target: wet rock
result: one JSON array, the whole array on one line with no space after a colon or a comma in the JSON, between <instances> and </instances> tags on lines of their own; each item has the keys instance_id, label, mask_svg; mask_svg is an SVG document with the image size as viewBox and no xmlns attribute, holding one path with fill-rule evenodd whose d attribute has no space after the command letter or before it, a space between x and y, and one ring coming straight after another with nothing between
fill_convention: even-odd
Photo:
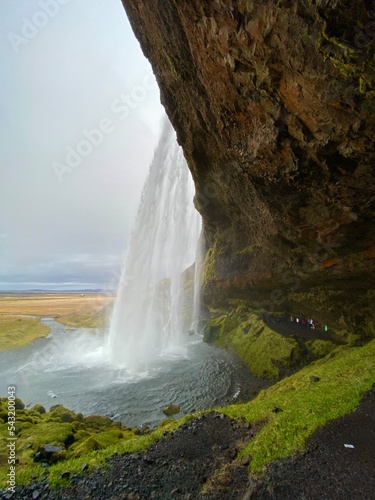
<instances>
[{"instance_id":1,"label":"wet rock","mask_svg":"<svg viewBox=\"0 0 375 500\"><path fill-rule=\"evenodd\" d=\"M84 463L81 467L81 471L84 472L88 470L89 466L87 463Z\"/></svg>"},{"instance_id":2,"label":"wet rock","mask_svg":"<svg viewBox=\"0 0 375 500\"><path fill-rule=\"evenodd\" d=\"M69 479L71 475L71 472L67 470L68 471L64 471L61 475L61 478L64 479Z\"/></svg>"},{"instance_id":3,"label":"wet rock","mask_svg":"<svg viewBox=\"0 0 375 500\"><path fill-rule=\"evenodd\" d=\"M175 404L171 404L166 406L162 410L164 414L168 416L174 415L180 412L180 406Z\"/></svg>"},{"instance_id":4,"label":"wet rock","mask_svg":"<svg viewBox=\"0 0 375 500\"><path fill-rule=\"evenodd\" d=\"M34 459L33 457L34 462L42 462L47 464L55 461L54 456L62 451L64 449L60 446L56 446L52 444L48 444L44 446L39 448L37 452L34 455Z\"/></svg>"},{"instance_id":5,"label":"wet rock","mask_svg":"<svg viewBox=\"0 0 375 500\"><path fill-rule=\"evenodd\" d=\"M314 375L310 375L309 378L311 382L316 383L314 382L319 382L320 380L320 378Z\"/></svg>"},{"instance_id":6,"label":"wet rock","mask_svg":"<svg viewBox=\"0 0 375 500\"><path fill-rule=\"evenodd\" d=\"M246 455L239 463L241 464L239 465L245 466L245 467L249 465L251 461L251 455Z\"/></svg>"},{"instance_id":7,"label":"wet rock","mask_svg":"<svg viewBox=\"0 0 375 500\"><path fill-rule=\"evenodd\" d=\"M271 411L274 413L279 413L283 411L281 408L274 406L276 407L273 407Z\"/></svg>"},{"instance_id":8,"label":"wet rock","mask_svg":"<svg viewBox=\"0 0 375 500\"><path fill-rule=\"evenodd\" d=\"M12 492L10 492L3 495L5 496L1 497L5 500L10 500L14 497L14 493Z\"/></svg>"}]
</instances>

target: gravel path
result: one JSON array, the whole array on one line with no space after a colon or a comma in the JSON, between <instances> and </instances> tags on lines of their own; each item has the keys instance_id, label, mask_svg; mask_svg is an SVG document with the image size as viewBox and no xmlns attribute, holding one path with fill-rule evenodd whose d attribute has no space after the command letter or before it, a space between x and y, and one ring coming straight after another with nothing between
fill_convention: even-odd
<instances>
[{"instance_id":1,"label":"gravel path","mask_svg":"<svg viewBox=\"0 0 375 500\"><path fill-rule=\"evenodd\" d=\"M110 458L108 470L97 470L74 476L70 488L49 490L47 483L37 483L24 487L18 487L13 499L43 499L66 500L70 499L131 500L157 499L162 500L176 499L239 500L259 499L306 500L375 500L375 388L365 396L360 406L354 413L332 422L315 433L310 440L306 453L274 463L260 480L248 477L248 460L238 463L234 459L242 442L251 439L260 427L234 422L223 415L212 413L190 421L172 434L153 445L146 453L116 455ZM200 492L205 485L207 492L204 496ZM351 444L355 448L345 448L344 444ZM212 479L219 469L221 474Z\"/></svg>"},{"instance_id":2,"label":"gravel path","mask_svg":"<svg viewBox=\"0 0 375 500\"><path fill-rule=\"evenodd\" d=\"M356 411L346 416L331 422L316 432L310 439L307 452L301 455L276 462L270 467L267 473L253 489L253 495L247 498L291 500L295 499L322 500L375 500L375 387L371 391L367 393ZM355 448L346 448L345 444L353 445Z\"/></svg>"},{"instance_id":3,"label":"gravel path","mask_svg":"<svg viewBox=\"0 0 375 500\"><path fill-rule=\"evenodd\" d=\"M285 314L284 316L280 316L269 314L262 314L261 316L263 321L273 330L287 337L297 337L306 341L309 340L327 340L339 345L346 343L333 334L330 329L327 333L324 329L322 325L317 325L313 331L309 325L290 321L290 314Z\"/></svg>"}]
</instances>

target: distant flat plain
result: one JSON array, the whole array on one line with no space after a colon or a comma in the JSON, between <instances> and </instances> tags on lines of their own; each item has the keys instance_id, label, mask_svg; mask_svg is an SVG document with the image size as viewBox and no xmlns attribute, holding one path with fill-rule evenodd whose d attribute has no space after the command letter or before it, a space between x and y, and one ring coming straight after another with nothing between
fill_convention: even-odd
<instances>
[{"instance_id":1,"label":"distant flat plain","mask_svg":"<svg viewBox=\"0 0 375 500\"><path fill-rule=\"evenodd\" d=\"M0 293L0 351L22 347L37 338L45 337L49 332L49 328L40 322L40 317L53 317L56 321L71 327L101 328L107 326L114 299L114 294L108 293L47 292L35 293L22 292L18 293Z\"/></svg>"}]
</instances>

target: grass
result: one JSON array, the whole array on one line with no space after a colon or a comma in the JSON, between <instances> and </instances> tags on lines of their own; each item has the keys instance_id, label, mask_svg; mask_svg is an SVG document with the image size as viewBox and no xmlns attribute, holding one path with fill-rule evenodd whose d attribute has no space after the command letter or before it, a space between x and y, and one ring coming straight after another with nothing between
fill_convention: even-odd
<instances>
[{"instance_id":1,"label":"grass","mask_svg":"<svg viewBox=\"0 0 375 500\"><path fill-rule=\"evenodd\" d=\"M30 410L22 409L16 411L16 431L17 437L16 452L19 463L17 467L17 484L27 484L35 477L41 478L44 471L40 464L33 461L33 454L41 447L47 444L62 446L63 450L57 454L58 461L48 467L48 480L51 485L55 486L67 484L61 477L62 472L68 470L73 473L80 472L82 465L87 463L90 468L105 467L107 458L115 453L134 452L146 450L151 444L190 420L195 415L188 415L178 420L170 419L163 421L157 429L138 436L139 430L122 427L119 422L113 422L106 417L96 416L85 417L59 405L48 412L40 413L40 404ZM7 463L7 440L3 438L0 442L0 487L6 483L9 467ZM6 398L1 398L0 403L0 434L5 437L7 433L7 415Z\"/></svg>"},{"instance_id":2,"label":"grass","mask_svg":"<svg viewBox=\"0 0 375 500\"><path fill-rule=\"evenodd\" d=\"M301 355L300 347L294 339L285 337L272 330L259 318L255 314L251 314L246 321L242 321L239 325L237 317L228 318L225 316L220 317L210 322L210 326L216 328L216 336L214 343L220 347L236 352L239 356L247 365L255 376L263 378L276 379L280 376L279 366L290 366L296 363Z\"/></svg>"},{"instance_id":3,"label":"grass","mask_svg":"<svg viewBox=\"0 0 375 500\"><path fill-rule=\"evenodd\" d=\"M39 338L47 337L51 329L42 323L39 318L22 317L12 316L0 316L0 351L4 351L12 349L20 348Z\"/></svg>"},{"instance_id":4,"label":"grass","mask_svg":"<svg viewBox=\"0 0 375 500\"><path fill-rule=\"evenodd\" d=\"M109 318L110 314L109 312L109 308L105 307L98 311L78 312L74 312L69 314L63 315L59 315L54 319L63 325L75 328L85 327L88 328L103 328L108 326Z\"/></svg>"},{"instance_id":5,"label":"grass","mask_svg":"<svg viewBox=\"0 0 375 500\"><path fill-rule=\"evenodd\" d=\"M71 315L81 315L99 313L104 307L112 305L114 298L113 294L95 293L88 293L83 295L79 293L38 293L28 294L22 294L0 295L0 314L19 314L58 318Z\"/></svg>"},{"instance_id":6,"label":"grass","mask_svg":"<svg viewBox=\"0 0 375 500\"><path fill-rule=\"evenodd\" d=\"M332 420L353 411L358 405L364 392L370 389L375 382L374 362L375 356L375 340L362 347L339 346L324 358L318 360L260 393L253 401L215 409L234 419L264 424L259 433L243 447L238 456L239 459L251 454L250 473L260 474L268 463L304 450L307 440L315 430ZM22 409L17 411L17 456L20 461L17 470L17 480L19 484L29 483L35 475L42 478L43 470L40 464L33 462L32 456L39 447L48 443L59 444L65 448L60 454L61 460L49 467L48 480L52 486L68 484L60 476L67 469L72 473L79 472L83 464L88 464L90 468L105 467L107 458L116 453L144 451L154 442L180 426L197 414L188 415L178 420L167 419L155 430L139 436L139 430L126 428L105 417L94 416L84 417L60 406L47 413L40 413L40 407L36 406L30 410ZM5 439L0 444L0 483L5 484L8 467L6 460L7 452ZM0 402L0 432L4 437L7 433L6 414L6 401L4 397ZM310 374L320 378L319 382L311 382ZM282 408L281 412L275 413L271 410L275 407Z\"/></svg>"},{"instance_id":7,"label":"grass","mask_svg":"<svg viewBox=\"0 0 375 500\"><path fill-rule=\"evenodd\" d=\"M313 354L315 358L320 358L325 356L337 348L337 344L327 340L315 339L317 340L310 340L306 342L306 346L311 353Z\"/></svg>"},{"instance_id":8,"label":"grass","mask_svg":"<svg viewBox=\"0 0 375 500\"><path fill-rule=\"evenodd\" d=\"M374 362L375 356L375 340L363 347L339 347L324 358L316 361L298 372L263 391L253 400L248 403L228 406L218 410L235 419L244 419L251 423L266 422L261 431L240 452L239 458L250 454L252 458L249 471L260 474L266 464L277 459L287 457L304 450L308 437L318 428L330 421L351 412L357 407L364 392L368 391L375 382ZM310 382L310 374L320 378L320 382ZM273 413L272 407L282 408L283 412Z\"/></svg>"},{"instance_id":9,"label":"grass","mask_svg":"<svg viewBox=\"0 0 375 500\"><path fill-rule=\"evenodd\" d=\"M111 307L115 296L108 294L91 293L83 295L79 293L42 293L20 294L0 295L0 351L23 347L36 339L47 336L51 329L41 323L39 317L52 317L60 323L71 327L102 328L107 326ZM27 317L27 315L36 316L36 318Z\"/></svg>"},{"instance_id":10,"label":"grass","mask_svg":"<svg viewBox=\"0 0 375 500\"><path fill-rule=\"evenodd\" d=\"M317 429L331 420L349 413L357 407L364 392L370 389L375 382L374 362L375 356L375 339L363 347L335 346L326 341L311 341L307 346L317 356L325 356L263 391L252 401L216 409L234 419L243 419L251 423L264 423L262 430L240 450L238 459L251 454L250 472L260 474L268 463L303 450L309 437ZM86 417L59 406L52 411L44 413L37 406L29 410L23 409L17 410L17 457L20 462L17 467L17 483L22 484L30 482L34 476L42 477L44 470L39 463L33 463L33 455L39 447L49 443L60 444L65 448L60 454L60 461L50 466L48 480L52 486L68 484L61 477L62 472L68 470L72 473L79 472L85 462L92 468L106 466L106 458L116 453L144 451L158 439L179 427L195 415L188 415L179 420L167 419L154 431L139 435L139 431L127 428L104 417ZM279 364L287 363L298 355L293 339L285 339L271 330L255 315L238 315L223 315L212 320L211 327L217 344L236 350L258 376L275 376ZM41 334L40 327L46 328L37 318L2 316L0 320L0 340L8 339L8 345L24 345ZM0 483L5 484L8 470L6 440L0 441ZM65 311L83 301L85 297L54 297L51 302L59 301ZM0 434L5 437L7 433L7 418L6 403L4 399L0 401ZM103 308L95 311L86 309L86 321L91 317L102 318ZM0 298L0 307L19 307L13 298L6 304ZM38 311L46 311L48 299L39 299ZM83 312L70 311L71 320L78 321ZM29 303L28 312L37 306L38 299L34 298ZM320 378L319 382L311 382L310 374ZM282 408L281 412L275 413L271 410L275 407ZM85 305L92 303L92 298Z\"/></svg>"}]
</instances>

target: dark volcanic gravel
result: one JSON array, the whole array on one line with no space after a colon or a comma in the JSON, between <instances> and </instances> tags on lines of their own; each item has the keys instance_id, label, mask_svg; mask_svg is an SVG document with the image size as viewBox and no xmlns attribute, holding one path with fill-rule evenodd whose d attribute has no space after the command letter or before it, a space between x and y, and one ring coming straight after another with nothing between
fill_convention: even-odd
<instances>
[{"instance_id":1,"label":"dark volcanic gravel","mask_svg":"<svg viewBox=\"0 0 375 500\"><path fill-rule=\"evenodd\" d=\"M253 495L247 498L267 499L345 500L375 500L375 387L363 399L359 408L353 413L332 422L315 432L309 442L307 453L276 462L270 466L267 473L257 487L252 487ZM346 448L344 444L351 444L355 448Z\"/></svg>"},{"instance_id":2,"label":"dark volcanic gravel","mask_svg":"<svg viewBox=\"0 0 375 500\"><path fill-rule=\"evenodd\" d=\"M223 415L211 413L199 417L185 424L172 434L149 448L146 453L114 455L109 460L110 467L106 470L98 470L72 478L72 487L61 489L46 489L46 485L39 483L21 488L13 498L31 499L35 497L35 491L39 492L38 500L47 499L98 499L102 500L133 499L197 499L202 487L210 476L222 465L232 462L236 456L241 439L250 440L256 429L245 423L235 423ZM241 497L248 487L248 461L233 468L237 481L228 488L226 482L231 480L227 478L222 479L223 485L223 496L204 496L209 498L235 499Z\"/></svg>"},{"instance_id":3,"label":"dark volcanic gravel","mask_svg":"<svg viewBox=\"0 0 375 500\"><path fill-rule=\"evenodd\" d=\"M266 474L259 480L248 477L248 461L233 462L241 441L251 439L258 429L247 424L234 422L222 415L211 413L190 421L172 434L149 448L146 453L116 455L110 458L108 470L96 470L72 477L72 486L62 489L49 489L46 483L37 483L24 487L19 486L13 499L51 499L60 500L69 499L132 500L154 499L167 500L172 499L247 500L251 499L314 500L375 500L375 387L364 398L359 408L353 413L330 423L312 436L306 453L276 462L270 466ZM208 494L201 496L200 491L207 481L220 468L223 472L214 480ZM343 444L351 444L355 448L345 448Z\"/></svg>"}]
</instances>

